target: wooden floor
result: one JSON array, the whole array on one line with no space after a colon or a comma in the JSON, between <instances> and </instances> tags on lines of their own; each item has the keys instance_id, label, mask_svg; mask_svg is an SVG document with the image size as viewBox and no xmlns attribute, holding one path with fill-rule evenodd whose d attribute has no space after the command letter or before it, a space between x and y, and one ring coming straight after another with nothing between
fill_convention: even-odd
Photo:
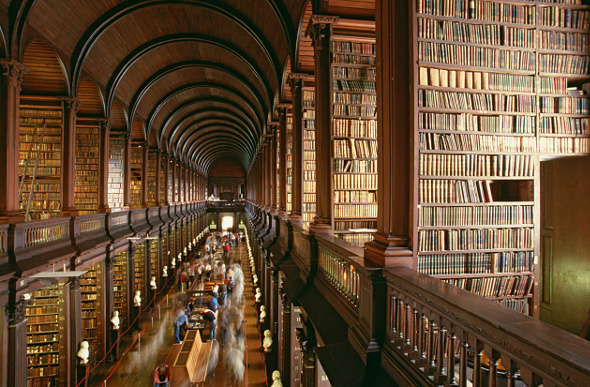
<instances>
[{"instance_id":1,"label":"wooden floor","mask_svg":"<svg viewBox=\"0 0 590 387\"><path fill-rule=\"evenodd\" d=\"M157 299L155 305L144 312L140 319L139 330L131 330L121 341L119 352L119 361L110 363L104 363L95 368L90 379L89 386L104 386L113 387L152 386L154 370L158 364L164 362L174 341L174 331L172 322L174 309L185 299L185 293L172 289L168 294L164 293ZM225 347L221 345L221 328L218 323L217 335L218 361L215 371L208 375L204 386L212 387L231 386L266 386L265 368L262 353L260 334L258 330L253 289L249 280L250 275L246 250L246 243L242 244L232 249L230 259L242 260L245 280L244 298L245 306L244 312L246 340L246 352L244 360L246 365L243 383L232 383L224 363L223 351ZM170 387L180 386L172 380ZM215 354L211 356L214 362Z\"/></svg>"}]
</instances>

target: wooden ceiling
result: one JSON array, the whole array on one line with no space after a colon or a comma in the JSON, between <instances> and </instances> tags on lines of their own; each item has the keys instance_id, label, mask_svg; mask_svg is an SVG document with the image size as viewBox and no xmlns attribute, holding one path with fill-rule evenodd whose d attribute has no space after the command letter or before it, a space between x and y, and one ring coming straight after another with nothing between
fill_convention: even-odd
<instances>
[{"instance_id":1,"label":"wooden ceiling","mask_svg":"<svg viewBox=\"0 0 590 387\"><path fill-rule=\"evenodd\" d=\"M304 33L312 12L312 1L315 10L322 13L339 12L347 17L371 18L374 14L374 0L100 0L0 0L0 50L5 57L21 62L32 70L23 77L23 95L51 95L77 97L84 103L79 112L84 117L111 118L113 129L130 131L137 142L149 139L150 146L160 148L205 174L216 160L229 157L242 163L245 170L249 170L255 158L277 101L290 101L290 90L284 85L289 72L313 73L313 51L310 40Z\"/></svg>"}]
</instances>

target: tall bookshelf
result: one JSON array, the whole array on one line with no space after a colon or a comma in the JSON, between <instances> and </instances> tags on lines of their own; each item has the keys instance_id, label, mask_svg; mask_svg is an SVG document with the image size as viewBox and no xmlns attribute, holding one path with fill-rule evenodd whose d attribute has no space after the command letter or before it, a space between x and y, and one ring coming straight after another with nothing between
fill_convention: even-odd
<instances>
[{"instance_id":1,"label":"tall bookshelf","mask_svg":"<svg viewBox=\"0 0 590 387\"><path fill-rule=\"evenodd\" d=\"M173 168L175 167L174 160L170 159L172 160L169 160L169 170L167 187L168 191L168 196L170 204L172 204L172 197L174 184L173 183Z\"/></svg>"},{"instance_id":2,"label":"tall bookshelf","mask_svg":"<svg viewBox=\"0 0 590 387\"><path fill-rule=\"evenodd\" d=\"M147 194L148 192L147 202L149 207L156 207L156 184L158 176L156 174L157 170L158 156L155 151L151 151L148 153L147 180Z\"/></svg>"},{"instance_id":3,"label":"tall bookshelf","mask_svg":"<svg viewBox=\"0 0 590 387\"><path fill-rule=\"evenodd\" d=\"M113 277L114 303L114 309L119 312L120 324L121 327L127 327L128 323L129 298L128 273L128 251L124 251L117 254L113 265L114 271Z\"/></svg>"},{"instance_id":4,"label":"tall bookshelf","mask_svg":"<svg viewBox=\"0 0 590 387\"><path fill-rule=\"evenodd\" d=\"M146 273L147 271L145 265L146 261L145 256L146 252L145 246L145 242L137 243L137 248L135 252L134 267L134 290L136 291L140 290L142 299L146 299L148 294L145 287L146 281Z\"/></svg>"},{"instance_id":5,"label":"tall bookshelf","mask_svg":"<svg viewBox=\"0 0 590 387\"><path fill-rule=\"evenodd\" d=\"M463 5L440 7L441 2L417 0L415 4L414 80L416 162L417 166L416 241L418 270L527 314L538 316L538 275L540 199L539 162L548 158L588 153L589 124L588 96L582 85L588 82L590 7L574 0L567 4L546 1L526 2L516 0L499 3L479 0Z\"/></svg>"},{"instance_id":6,"label":"tall bookshelf","mask_svg":"<svg viewBox=\"0 0 590 387\"><path fill-rule=\"evenodd\" d=\"M104 279L103 262L91 266L83 276L80 283L81 299L82 338L89 342L90 346L93 350L94 359L101 359L103 355L102 344L104 341L104 323L105 319L104 312Z\"/></svg>"},{"instance_id":7,"label":"tall bookshelf","mask_svg":"<svg viewBox=\"0 0 590 387\"><path fill-rule=\"evenodd\" d=\"M341 238L353 243L361 245L370 240L372 231L376 229L377 205L377 156L376 63L375 40L370 38L353 38L334 35L332 43L332 55L333 59L331 68L332 84L332 134L333 156L332 163L333 187L333 222L335 233Z\"/></svg>"},{"instance_id":8,"label":"tall bookshelf","mask_svg":"<svg viewBox=\"0 0 590 387\"><path fill-rule=\"evenodd\" d=\"M169 246L170 256L169 254L170 260L177 258L177 253L178 253L175 248L176 244L176 239L175 241L176 235L176 230L175 226L171 226L170 229ZM173 272L169 265L169 273L173 273ZM179 262L176 262L177 266L175 267L178 267Z\"/></svg>"},{"instance_id":9,"label":"tall bookshelf","mask_svg":"<svg viewBox=\"0 0 590 387\"><path fill-rule=\"evenodd\" d=\"M162 265L168 267L168 270L170 270L170 264L169 259L170 255L169 254L168 235L168 231L164 231L162 234L161 240L162 246Z\"/></svg>"},{"instance_id":10,"label":"tall bookshelf","mask_svg":"<svg viewBox=\"0 0 590 387\"><path fill-rule=\"evenodd\" d=\"M74 193L75 206L80 215L94 214L98 212L98 186L99 164L99 130L98 126L84 125L76 125L76 153L75 176L75 195Z\"/></svg>"},{"instance_id":11,"label":"tall bookshelf","mask_svg":"<svg viewBox=\"0 0 590 387\"><path fill-rule=\"evenodd\" d=\"M55 285L31 293L31 302L26 306L27 324L27 387L46 387L53 386L65 375L66 355L67 348L60 344L59 338L66 335L66 312L67 308L64 291L68 288Z\"/></svg>"},{"instance_id":12,"label":"tall bookshelf","mask_svg":"<svg viewBox=\"0 0 590 387\"><path fill-rule=\"evenodd\" d=\"M150 282L152 276L158 277L158 258L159 252L158 245L159 239L151 239L147 242L150 243Z\"/></svg>"},{"instance_id":13,"label":"tall bookshelf","mask_svg":"<svg viewBox=\"0 0 590 387\"><path fill-rule=\"evenodd\" d=\"M316 164L315 141L315 93L313 88L305 87L303 90L303 175L302 219L305 225L311 223L316 213Z\"/></svg>"},{"instance_id":14,"label":"tall bookshelf","mask_svg":"<svg viewBox=\"0 0 590 387\"><path fill-rule=\"evenodd\" d=\"M61 164L63 117L63 109L60 102L25 96L21 96L19 131L19 208L26 221L59 217L61 206L61 195L62 171Z\"/></svg>"},{"instance_id":15,"label":"tall bookshelf","mask_svg":"<svg viewBox=\"0 0 590 387\"><path fill-rule=\"evenodd\" d=\"M277 126L276 131L276 137L277 141L275 142L276 146L276 171L275 175L276 175L275 181L274 183L276 187L279 187L275 190L276 192L276 203L279 204L280 202L280 177L281 173L280 152L280 141L281 135L280 126Z\"/></svg>"},{"instance_id":16,"label":"tall bookshelf","mask_svg":"<svg viewBox=\"0 0 590 387\"><path fill-rule=\"evenodd\" d=\"M167 186L166 175L166 168L167 158L163 155L162 155L159 162L160 162L160 196L161 204L163 203L166 197L166 193L168 185Z\"/></svg>"},{"instance_id":17,"label":"tall bookshelf","mask_svg":"<svg viewBox=\"0 0 590 387\"><path fill-rule=\"evenodd\" d=\"M131 191L131 205L133 209L141 208L142 202L142 179L143 157L143 149L141 145L133 145L131 148L131 177L130 181L131 185L130 187Z\"/></svg>"},{"instance_id":18,"label":"tall bookshelf","mask_svg":"<svg viewBox=\"0 0 590 387\"><path fill-rule=\"evenodd\" d=\"M293 125L292 113L288 113L286 119L286 136L287 141L286 150L286 163L287 169L286 180L287 184L286 189L287 198L286 203L286 209L287 213L292 213L292 184L293 162L293 133L292 129Z\"/></svg>"},{"instance_id":19,"label":"tall bookshelf","mask_svg":"<svg viewBox=\"0 0 590 387\"><path fill-rule=\"evenodd\" d=\"M110 136L109 141L109 160L108 191L108 204L113 212L120 211L124 206L124 167L125 145L125 138L118 136Z\"/></svg>"}]
</instances>

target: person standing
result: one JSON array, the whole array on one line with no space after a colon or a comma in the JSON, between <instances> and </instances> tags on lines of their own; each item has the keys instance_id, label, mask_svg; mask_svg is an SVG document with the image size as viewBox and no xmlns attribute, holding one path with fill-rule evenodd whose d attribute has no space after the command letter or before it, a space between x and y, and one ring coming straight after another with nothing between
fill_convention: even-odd
<instances>
[{"instance_id":1,"label":"person standing","mask_svg":"<svg viewBox=\"0 0 590 387\"><path fill-rule=\"evenodd\" d=\"M175 326L176 344L182 344L183 341L180 338L180 334L181 326L185 326L188 325L188 319L187 315L184 311L180 311L176 317L175 322Z\"/></svg>"},{"instance_id":2,"label":"person standing","mask_svg":"<svg viewBox=\"0 0 590 387\"><path fill-rule=\"evenodd\" d=\"M209 322L210 337L209 340L210 341L216 340L216 330L217 324L216 313L209 309L206 309L201 312L201 316L202 315L204 320Z\"/></svg>"}]
</instances>

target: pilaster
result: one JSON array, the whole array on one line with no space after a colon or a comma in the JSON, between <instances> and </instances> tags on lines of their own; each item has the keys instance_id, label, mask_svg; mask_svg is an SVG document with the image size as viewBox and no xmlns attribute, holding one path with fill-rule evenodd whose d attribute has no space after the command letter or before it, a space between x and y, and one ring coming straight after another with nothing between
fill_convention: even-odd
<instances>
[{"instance_id":1,"label":"pilaster","mask_svg":"<svg viewBox=\"0 0 590 387\"><path fill-rule=\"evenodd\" d=\"M76 143L75 137L76 131L76 119L78 108L82 102L76 98L67 97L62 99L63 107L64 108L63 117L64 126L62 140L62 178L61 217L76 216L78 212L75 207L74 195L75 177L75 163L76 157L75 153Z\"/></svg>"},{"instance_id":2,"label":"pilaster","mask_svg":"<svg viewBox=\"0 0 590 387\"><path fill-rule=\"evenodd\" d=\"M109 156L110 152L109 147L109 141L111 124L111 120L102 120L100 123L99 166L99 187L98 191L99 209L99 213L109 213L111 210L108 204L108 189L109 167Z\"/></svg>"},{"instance_id":3,"label":"pilaster","mask_svg":"<svg viewBox=\"0 0 590 387\"><path fill-rule=\"evenodd\" d=\"M302 90L303 84L303 80L308 76L305 74L299 74L291 73L288 77L288 81L291 89L292 97L292 141L293 145L292 150L292 210L289 216L293 219L297 219L302 216L303 200L303 122L302 118L303 114Z\"/></svg>"}]
</instances>

